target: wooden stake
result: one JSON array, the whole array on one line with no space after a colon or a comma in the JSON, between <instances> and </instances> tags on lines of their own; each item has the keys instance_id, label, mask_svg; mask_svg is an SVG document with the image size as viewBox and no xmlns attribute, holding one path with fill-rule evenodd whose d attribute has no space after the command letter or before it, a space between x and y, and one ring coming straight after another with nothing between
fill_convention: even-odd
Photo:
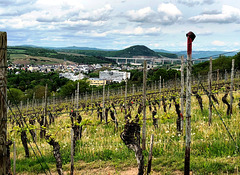
<instances>
[{"instance_id":1,"label":"wooden stake","mask_svg":"<svg viewBox=\"0 0 240 175\"><path fill-rule=\"evenodd\" d=\"M161 85L162 87L161 82L161 77L160 75L159 86L159 107L160 109L161 99Z\"/></svg>"},{"instance_id":2,"label":"wooden stake","mask_svg":"<svg viewBox=\"0 0 240 175\"><path fill-rule=\"evenodd\" d=\"M232 63L231 76L231 80L230 95L230 115L232 115L232 111L233 97L233 93L234 79L234 61L236 60L232 59Z\"/></svg>"},{"instance_id":3,"label":"wooden stake","mask_svg":"<svg viewBox=\"0 0 240 175\"><path fill-rule=\"evenodd\" d=\"M103 86L103 92L102 101L103 99L102 104L102 108L103 106L102 113L104 120L105 118L106 125L107 123L107 118L105 116L105 83Z\"/></svg>"},{"instance_id":4,"label":"wooden stake","mask_svg":"<svg viewBox=\"0 0 240 175\"><path fill-rule=\"evenodd\" d=\"M107 98L109 101L109 87L108 85L108 91Z\"/></svg>"},{"instance_id":5,"label":"wooden stake","mask_svg":"<svg viewBox=\"0 0 240 175\"><path fill-rule=\"evenodd\" d=\"M79 82L78 82L77 86L77 90L76 99L77 97L76 102L76 106L77 114L78 116L79 103Z\"/></svg>"},{"instance_id":6,"label":"wooden stake","mask_svg":"<svg viewBox=\"0 0 240 175\"><path fill-rule=\"evenodd\" d=\"M13 154L14 158L13 163L13 174L16 175L16 144L14 140L13 145Z\"/></svg>"},{"instance_id":7,"label":"wooden stake","mask_svg":"<svg viewBox=\"0 0 240 175\"><path fill-rule=\"evenodd\" d=\"M74 171L74 142L73 144L74 140L73 133L74 132L72 128L71 131L71 170L70 175L73 175Z\"/></svg>"},{"instance_id":8,"label":"wooden stake","mask_svg":"<svg viewBox=\"0 0 240 175\"><path fill-rule=\"evenodd\" d=\"M181 56L181 101L180 99L181 107L181 112L184 117L184 56ZM183 130L183 118L181 118L180 122L180 126L182 132Z\"/></svg>"},{"instance_id":9,"label":"wooden stake","mask_svg":"<svg viewBox=\"0 0 240 175\"><path fill-rule=\"evenodd\" d=\"M212 94L212 57L210 57L209 66L210 66L209 68L209 72L208 76L209 75L208 79L209 87L209 122L208 120L209 127L212 123L212 102L211 98Z\"/></svg>"},{"instance_id":10,"label":"wooden stake","mask_svg":"<svg viewBox=\"0 0 240 175\"><path fill-rule=\"evenodd\" d=\"M45 102L44 113L44 117L47 117L47 97L48 85L46 83L45 92ZM45 122L45 121L44 120L44 122Z\"/></svg>"},{"instance_id":11,"label":"wooden stake","mask_svg":"<svg viewBox=\"0 0 240 175\"><path fill-rule=\"evenodd\" d=\"M225 68L225 84L227 80L228 79L227 70Z\"/></svg>"},{"instance_id":12,"label":"wooden stake","mask_svg":"<svg viewBox=\"0 0 240 175\"><path fill-rule=\"evenodd\" d=\"M32 104L32 108L36 107L35 106L35 91L33 94Z\"/></svg>"},{"instance_id":13,"label":"wooden stake","mask_svg":"<svg viewBox=\"0 0 240 175\"><path fill-rule=\"evenodd\" d=\"M191 87L192 69L192 54L188 54L187 57L187 71L186 88L186 143L185 156L185 160L184 173L185 175L189 175L190 169L190 152L191 134Z\"/></svg>"},{"instance_id":14,"label":"wooden stake","mask_svg":"<svg viewBox=\"0 0 240 175\"><path fill-rule=\"evenodd\" d=\"M126 104L127 96L127 87L128 89L127 84L127 78L125 82L126 83L125 86L125 92L124 105L125 109L128 109L127 108L127 102ZM125 110L125 111L126 111L127 110Z\"/></svg>"},{"instance_id":15,"label":"wooden stake","mask_svg":"<svg viewBox=\"0 0 240 175\"><path fill-rule=\"evenodd\" d=\"M91 105L93 101L93 88L92 86L91 97Z\"/></svg>"},{"instance_id":16,"label":"wooden stake","mask_svg":"<svg viewBox=\"0 0 240 175\"><path fill-rule=\"evenodd\" d=\"M152 133L150 143L150 147L148 161L147 174L147 175L150 174L151 170L152 157L153 143L154 139L154 135Z\"/></svg>"},{"instance_id":17,"label":"wooden stake","mask_svg":"<svg viewBox=\"0 0 240 175\"><path fill-rule=\"evenodd\" d=\"M147 71L146 64L146 60L144 60L143 78L143 119L142 134L142 149L145 150L146 148L146 79Z\"/></svg>"},{"instance_id":18,"label":"wooden stake","mask_svg":"<svg viewBox=\"0 0 240 175\"><path fill-rule=\"evenodd\" d=\"M7 144L6 146L7 140L7 104L6 106L7 98L7 68L6 70L7 64L7 33L5 32L0 32L0 175L2 175L6 174L7 158Z\"/></svg>"}]
</instances>

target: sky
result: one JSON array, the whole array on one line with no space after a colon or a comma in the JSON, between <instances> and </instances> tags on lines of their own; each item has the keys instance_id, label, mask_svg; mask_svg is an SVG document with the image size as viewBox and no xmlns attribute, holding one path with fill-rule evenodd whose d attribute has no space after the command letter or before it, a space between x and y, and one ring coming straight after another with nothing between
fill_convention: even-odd
<instances>
[{"instance_id":1,"label":"sky","mask_svg":"<svg viewBox=\"0 0 240 175\"><path fill-rule=\"evenodd\" d=\"M6 31L7 33L9 46L26 45L32 45L46 47L65 47L69 46L90 47L105 49L123 49L133 45L144 45L152 49L163 49L171 51L177 51L186 50L186 35L190 30L196 34L196 38L193 43L193 50L206 50L213 51L218 50L225 51L240 50L240 0L0 0L0 31Z\"/></svg>"}]
</instances>

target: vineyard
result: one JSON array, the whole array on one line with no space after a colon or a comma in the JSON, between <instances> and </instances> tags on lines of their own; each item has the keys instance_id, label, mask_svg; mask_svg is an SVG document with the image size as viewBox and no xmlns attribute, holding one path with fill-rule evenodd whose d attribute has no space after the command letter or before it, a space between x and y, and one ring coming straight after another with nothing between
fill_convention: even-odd
<instances>
[{"instance_id":1,"label":"vineyard","mask_svg":"<svg viewBox=\"0 0 240 175\"><path fill-rule=\"evenodd\" d=\"M133 168L133 174L137 174L141 168L147 173L149 151L152 133L154 135L151 170L151 174L182 174L184 166L185 142L185 125L181 126L181 120L185 123L185 113L181 114L180 105L181 100L179 80L163 84L163 80L149 86L146 95L146 149L142 151L141 146L142 127L144 122L143 117L143 107L142 103L143 95L141 88L131 90L123 86L124 91L107 94L104 87L102 94L94 93L80 97L79 92L68 98L60 100L46 98L39 105L34 99L23 105L12 104L8 106L8 148L11 159L9 163L14 171L18 174L63 174L73 172L77 174L93 174L97 172L101 174L120 174ZM191 159L190 170L195 174L220 173L237 173L240 165L239 149L240 145L239 139L240 135L239 125L240 121L240 96L239 89L240 83L237 73L234 80L233 92L231 90L229 77L220 81L218 76L211 84L211 94L208 90L208 83L200 80L208 80L203 77L194 79L192 88L191 129ZM211 124L209 123L209 103L213 104ZM232 109L230 105L230 96L231 92L233 94ZM186 98L184 94L183 99L185 105Z\"/></svg>"}]
</instances>

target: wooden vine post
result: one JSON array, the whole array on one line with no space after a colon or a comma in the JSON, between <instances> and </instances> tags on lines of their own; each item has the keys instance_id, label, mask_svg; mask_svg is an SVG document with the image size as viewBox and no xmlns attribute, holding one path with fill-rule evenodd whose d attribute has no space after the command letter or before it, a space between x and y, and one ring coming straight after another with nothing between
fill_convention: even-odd
<instances>
[{"instance_id":1,"label":"wooden vine post","mask_svg":"<svg viewBox=\"0 0 240 175\"><path fill-rule=\"evenodd\" d=\"M6 174L7 166L7 106L5 102L5 100L7 101L7 99L5 99L3 98L7 98L7 68L6 70L7 64L7 33L5 32L0 32L0 175L4 175Z\"/></svg>"},{"instance_id":2,"label":"wooden vine post","mask_svg":"<svg viewBox=\"0 0 240 175\"><path fill-rule=\"evenodd\" d=\"M154 139L154 135L153 134L151 135L150 146L149 155L148 160L147 171L147 175L151 173L152 156L153 146Z\"/></svg>"},{"instance_id":3,"label":"wooden vine post","mask_svg":"<svg viewBox=\"0 0 240 175\"><path fill-rule=\"evenodd\" d=\"M122 85L121 88L121 99L123 95L123 91L122 93L123 89L122 91Z\"/></svg>"},{"instance_id":4,"label":"wooden vine post","mask_svg":"<svg viewBox=\"0 0 240 175\"><path fill-rule=\"evenodd\" d=\"M135 94L135 86L134 88L135 85L133 83L133 97Z\"/></svg>"},{"instance_id":5,"label":"wooden vine post","mask_svg":"<svg viewBox=\"0 0 240 175\"><path fill-rule=\"evenodd\" d=\"M77 87L76 100L76 106L77 114L78 116L78 112L79 102L79 83L78 81Z\"/></svg>"},{"instance_id":6,"label":"wooden vine post","mask_svg":"<svg viewBox=\"0 0 240 175\"><path fill-rule=\"evenodd\" d=\"M209 75L208 79L209 87L209 123L208 121L209 125L209 127L212 123L212 102L211 98L212 94L212 57L210 57L209 66L210 66L209 68L209 72L208 76Z\"/></svg>"},{"instance_id":7,"label":"wooden vine post","mask_svg":"<svg viewBox=\"0 0 240 175\"><path fill-rule=\"evenodd\" d=\"M161 99L161 85L162 87L161 82L161 77L160 75L159 86L159 107L160 109Z\"/></svg>"},{"instance_id":8,"label":"wooden vine post","mask_svg":"<svg viewBox=\"0 0 240 175\"><path fill-rule=\"evenodd\" d=\"M144 60L143 78L143 119L142 134L142 150L145 150L146 148L146 79L147 71L146 64L146 60Z\"/></svg>"},{"instance_id":9,"label":"wooden vine post","mask_svg":"<svg viewBox=\"0 0 240 175\"><path fill-rule=\"evenodd\" d=\"M105 84L103 84L103 90L102 103L102 112L103 118L105 119L106 125L107 123L107 119L104 117L106 117L105 114Z\"/></svg>"},{"instance_id":10,"label":"wooden vine post","mask_svg":"<svg viewBox=\"0 0 240 175\"><path fill-rule=\"evenodd\" d=\"M182 116L184 116L184 56L181 56L181 101L180 99L181 106L181 110ZM180 121L180 123L181 133L183 130L183 117L182 117Z\"/></svg>"},{"instance_id":11,"label":"wooden vine post","mask_svg":"<svg viewBox=\"0 0 240 175\"><path fill-rule=\"evenodd\" d=\"M234 61L236 60L232 59L232 64L231 75L231 79L230 94L230 115L232 115L232 111L233 97L233 92L234 78Z\"/></svg>"},{"instance_id":12,"label":"wooden vine post","mask_svg":"<svg viewBox=\"0 0 240 175\"><path fill-rule=\"evenodd\" d=\"M110 93L109 92L109 85L108 87L108 91L107 96L107 100L109 100Z\"/></svg>"},{"instance_id":13,"label":"wooden vine post","mask_svg":"<svg viewBox=\"0 0 240 175\"><path fill-rule=\"evenodd\" d=\"M93 88L92 86L91 97L91 105L93 102Z\"/></svg>"},{"instance_id":14,"label":"wooden vine post","mask_svg":"<svg viewBox=\"0 0 240 175\"><path fill-rule=\"evenodd\" d=\"M71 168L70 175L73 175L74 173L74 132L72 128L71 131Z\"/></svg>"},{"instance_id":15,"label":"wooden vine post","mask_svg":"<svg viewBox=\"0 0 240 175\"><path fill-rule=\"evenodd\" d=\"M192 66L192 43L196 36L195 35L193 32L189 32L186 34L187 38L187 70L186 89L186 141L185 158L184 175L189 175L190 171L190 152L191 134L191 90Z\"/></svg>"},{"instance_id":16,"label":"wooden vine post","mask_svg":"<svg viewBox=\"0 0 240 175\"><path fill-rule=\"evenodd\" d=\"M127 85L128 87L127 82L127 78L125 81L125 93L124 104L125 112L127 109L127 101L126 103L127 99Z\"/></svg>"},{"instance_id":17,"label":"wooden vine post","mask_svg":"<svg viewBox=\"0 0 240 175\"><path fill-rule=\"evenodd\" d=\"M47 113L47 96L48 86L46 83L45 90L45 100L44 113L44 127L46 125Z\"/></svg>"}]
</instances>

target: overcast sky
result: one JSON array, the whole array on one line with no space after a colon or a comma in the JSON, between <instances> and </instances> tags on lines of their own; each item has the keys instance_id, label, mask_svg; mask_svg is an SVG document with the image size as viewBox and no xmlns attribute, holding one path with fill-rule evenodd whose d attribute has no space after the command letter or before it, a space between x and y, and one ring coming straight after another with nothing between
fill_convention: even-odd
<instances>
[{"instance_id":1,"label":"overcast sky","mask_svg":"<svg viewBox=\"0 0 240 175\"><path fill-rule=\"evenodd\" d=\"M240 49L240 0L0 0L0 27L1 31L6 31L8 35L8 45L12 46L19 45L53 46L56 47L68 46L91 47L110 49L122 49L134 45L145 45L151 49L182 50L186 50L186 32L193 31L197 36L193 44L193 50L222 50L227 51Z\"/></svg>"}]
</instances>

